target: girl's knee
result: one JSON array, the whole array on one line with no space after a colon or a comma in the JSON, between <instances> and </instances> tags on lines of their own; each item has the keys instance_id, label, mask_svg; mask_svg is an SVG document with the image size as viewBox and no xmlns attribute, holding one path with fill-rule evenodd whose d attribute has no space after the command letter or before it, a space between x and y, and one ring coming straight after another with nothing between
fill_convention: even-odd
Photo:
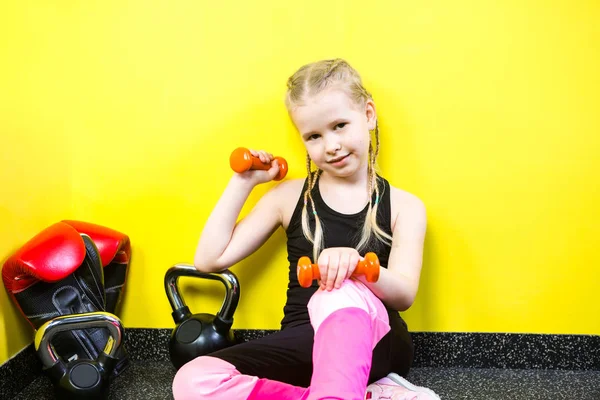
<instances>
[{"instance_id":1,"label":"girl's knee","mask_svg":"<svg viewBox=\"0 0 600 400\"><path fill-rule=\"evenodd\" d=\"M323 305L328 305L328 307L338 309L352 307L362 308L367 310L369 306L368 302L374 302L379 301L365 285L360 282L351 279L347 279L342 284L340 288L329 291L320 289L313 294L308 305L308 309L321 309Z\"/></svg>"},{"instance_id":2,"label":"girl's knee","mask_svg":"<svg viewBox=\"0 0 600 400\"><path fill-rule=\"evenodd\" d=\"M182 366L177 372L173 381L172 389L175 400L200 399L210 398L211 400L226 399L230 399L225 389L233 378L241 375L233 365L218 358L207 356L202 356L191 361Z\"/></svg>"},{"instance_id":3,"label":"girl's knee","mask_svg":"<svg viewBox=\"0 0 600 400\"><path fill-rule=\"evenodd\" d=\"M383 326L382 332L389 330L389 318L385 307L379 298L374 295L368 287L361 282L353 280L345 280L340 288L329 291L319 289L312 296L308 304L309 315L315 331L326 318L337 311L344 309L353 308L358 312L362 311L368 314L375 324Z\"/></svg>"}]
</instances>

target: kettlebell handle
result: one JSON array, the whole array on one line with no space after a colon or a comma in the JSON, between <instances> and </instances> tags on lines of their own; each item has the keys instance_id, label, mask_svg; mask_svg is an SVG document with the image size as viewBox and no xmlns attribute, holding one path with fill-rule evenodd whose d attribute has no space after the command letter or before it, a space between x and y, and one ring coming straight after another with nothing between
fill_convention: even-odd
<instances>
[{"instance_id":1,"label":"kettlebell handle","mask_svg":"<svg viewBox=\"0 0 600 400\"><path fill-rule=\"evenodd\" d=\"M167 271L164 283L166 293L174 313L184 309L188 312L186 304L180 292L178 285L178 279L183 276L194 277L221 281L224 285L226 289L226 294L220 309L216 316L224 322L229 323L233 322L233 315L238 305L240 294L240 289L239 282L235 274L228 270L219 272L209 273L200 272L191 264L180 263L176 264Z\"/></svg>"},{"instance_id":2,"label":"kettlebell handle","mask_svg":"<svg viewBox=\"0 0 600 400\"><path fill-rule=\"evenodd\" d=\"M113 314L106 312L91 312L89 313L75 314L60 316L48 321L37 330L35 336L35 347L36 353L39 349L40 358L44 366L48 368L55 364L59 359L55 352L51 343L54 336L59 332L91 328L108 328L110 335L103 352L112 358L114 358L121 344L123 335L123 328L120 319Z\"/></svg>"}]
</instances>

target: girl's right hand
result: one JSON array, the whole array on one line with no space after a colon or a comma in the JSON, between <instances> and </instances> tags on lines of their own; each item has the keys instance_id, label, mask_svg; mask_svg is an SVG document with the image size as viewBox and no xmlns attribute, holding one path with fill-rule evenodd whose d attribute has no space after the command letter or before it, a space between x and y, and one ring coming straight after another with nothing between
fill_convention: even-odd
<instances>
[{"instance_id":1,"label":"girl's right hand","mask_svg":"<svg viewBox=\"0 0 600 400\"><path fill-rule=\"evenodd\" d=\"M268 170L250 170L240 173L236 173L240 176L253 182L254 186L255 185L268 182L272 180L276 177L279 172L279 166L273 155L263 150L259 150L247 149L250 151L251 155L260 159L260 161L266 164L271 164L271 168Z\"/></svg>"}]
</instances>

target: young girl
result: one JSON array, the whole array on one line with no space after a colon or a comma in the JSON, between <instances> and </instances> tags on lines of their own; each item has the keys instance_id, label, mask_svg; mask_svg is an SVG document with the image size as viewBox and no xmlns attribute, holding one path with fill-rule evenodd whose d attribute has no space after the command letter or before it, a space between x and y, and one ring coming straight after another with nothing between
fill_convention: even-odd
<instances>
[{"instance_id":1,"label":"young girl","mask_svg":"<svg viewBox=\"0 0 600 400\"><path fill-rule=\"evenodd\" d=\"M431 390L415 386L404 380L413 360L413 345L405 323L397 313L412 306L419 284L426 219L423 203L415 196L392 186L374 170L380 145L375 104L357 72L344 60L334 59L305 65L289 78L286 104L290 116L307 150L307 178L284 181L264 195L245 218L237 220L244 203L255 185L273 180L279 169L270 153L252 150L252 154L273 166L267 171L249 171L233 176L205 225L196 251L195 266L203 272L221 271L239 262L257 249L281 226L286 231L289 268L289 280L284 315L279 332L197 358L183 366L176 374L173 384L174 399L253 399L297 400L302 399L439 399ZM296 270L298 258L308 256L319 265L320 277L309 289L299 286ZM367 282L364 276L351 276L366 252L376 252L381 264L379 280L374 283Z\"/></svg>"}]
</instances>

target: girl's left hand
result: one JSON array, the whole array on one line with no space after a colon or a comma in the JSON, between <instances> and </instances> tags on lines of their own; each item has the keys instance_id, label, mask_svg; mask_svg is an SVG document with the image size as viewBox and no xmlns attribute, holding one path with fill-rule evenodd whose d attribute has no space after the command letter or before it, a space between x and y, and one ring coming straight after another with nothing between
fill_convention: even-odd
<instances>
[{"instance_id":1,"label":"girl's left hand","mask_svg":"<svg viewBox=\"0 0 600 400\"><path fill-rule=\"evenodd\" d=\"M342 283L345 279L350 278L356 268L359 261L363 259L355 248L336 247L324 249L320 254L318 259L318 263L321 276L320 281L320 289L331 291L334 288L340 288Z\"/></svg>"}]
</instances>

